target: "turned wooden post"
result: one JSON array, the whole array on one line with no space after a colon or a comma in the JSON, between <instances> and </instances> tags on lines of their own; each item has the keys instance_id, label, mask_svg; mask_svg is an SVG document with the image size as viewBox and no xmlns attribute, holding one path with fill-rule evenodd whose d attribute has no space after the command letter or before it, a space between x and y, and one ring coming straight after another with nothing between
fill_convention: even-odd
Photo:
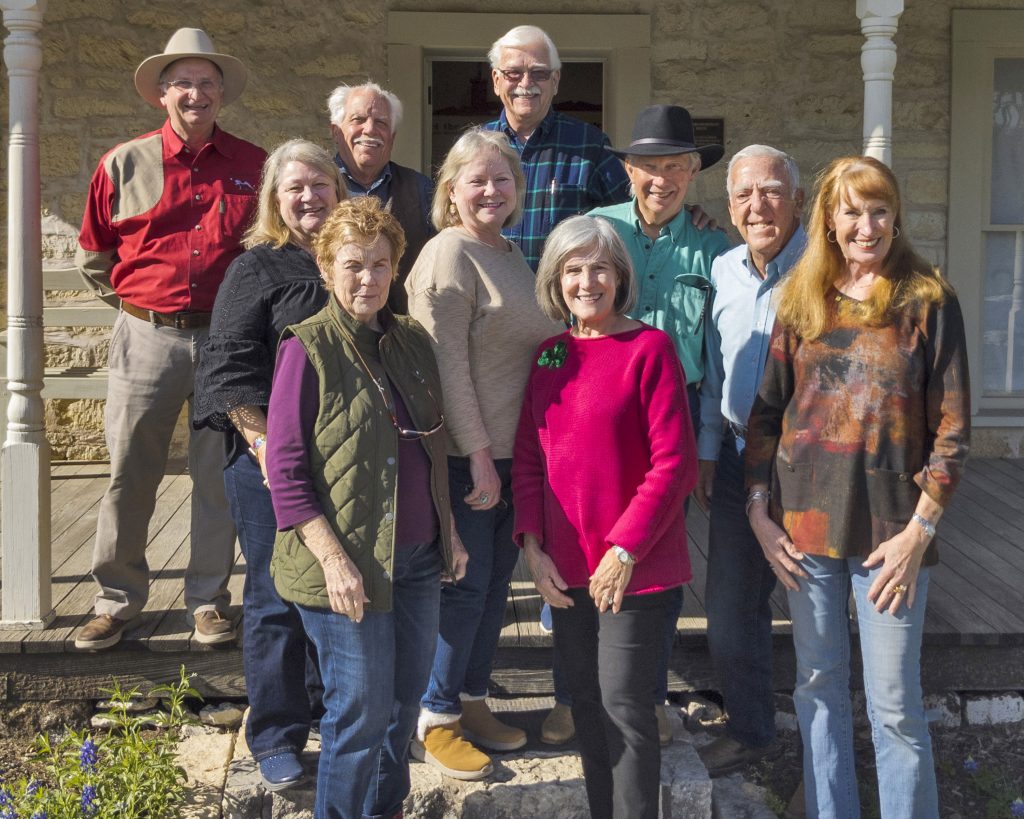
<instances>
[{"instance_id":1,"label":"turned wooden post","mask_svg":"<svg viewBox=\"0 0 1024 819\"><path fill-rule=\"evenodd\" d=\"M861 22L861 30L865 38L861 56L864 91L863 153L891 166L892 160L892 91L894 72L897 60L897 50L892 38L896 34L899 18L904 9L904 0L857 0L856 13Z\"/></svg>"},{"instance_id":2,"label":"turned wooden post","mask_svg":"<svg viewBox=\"0 0 1024 819\"><path fill-rule=\"evenodd\" d=\"M50 450L45 433L43 398L44 353L43 348L38 91L42 52L39 35L47 0L0 0L4 26L11 32L4 42L4 59L9 79L7 314L7 374L9 395L6 434L0 458L0 483L2 487L2 595L0 599L0 629L44 628L54 617L51 602Z\"/></svg>"}]
</instances>

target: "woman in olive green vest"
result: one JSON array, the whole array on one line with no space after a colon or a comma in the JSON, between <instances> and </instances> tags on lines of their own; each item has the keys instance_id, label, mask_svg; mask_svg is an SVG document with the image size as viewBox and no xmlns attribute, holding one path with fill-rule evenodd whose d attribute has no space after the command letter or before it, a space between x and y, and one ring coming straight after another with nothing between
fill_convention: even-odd
<instances>
[{"instance_id":1,"label":"woman in olive green vest","mask_svg":"<svg viewBox=\"0 0 1024 819\"><path fill-rule=\"evenodd\" d=\"M457 581L465 572L466 556L451 523L444 427L439 376L427 334L415 320L392 314L385 304L406 241L399 223L370 196L339 204L314 240L317 263L332 295L323 311L285 331L279 350L268 414L267 452L268 476L279 531L270 570L280 596L297 604L305 629L319 651L327 715L321 721L322 743L315 810L316 819L399 815L409 789L408 748L429 674L437 633L441 573Z\"/></svg>"}]
</instances>

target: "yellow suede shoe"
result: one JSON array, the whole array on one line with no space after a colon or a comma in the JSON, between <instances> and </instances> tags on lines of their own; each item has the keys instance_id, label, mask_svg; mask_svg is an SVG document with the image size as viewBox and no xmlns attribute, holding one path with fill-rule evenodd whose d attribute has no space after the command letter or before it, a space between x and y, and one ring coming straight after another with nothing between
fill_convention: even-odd
<instances>
[{"instance_id":1,"label":"yellow suede shoe","mask_svg":"<svg viewBox=\"0 0 1024 819\"><path fill-rule=\"evenodd\" d=\"M462 711L460 722L465 738L476 744L489 750L503 752L516 750L524 746L527 741L526 733L521 729L510 726L498 720L491 711L485 699L477 699L469 700L463 699L461 703Z\"/></svg>"},{"instance_id":2,"label":"yellow suede shoe","mask_svg":"<svg viewBox=\"0 0 1024 819\"><path fill-rule=\"evenodd\" d=\"M486 777L492 773L493 767L489 757L477 749L463 737L459 722L457 721L428 728L423 743L414 738L410 749L413 757L434 767L449 777L466 781L476 781Z\"/></svg>"}]
</instances>

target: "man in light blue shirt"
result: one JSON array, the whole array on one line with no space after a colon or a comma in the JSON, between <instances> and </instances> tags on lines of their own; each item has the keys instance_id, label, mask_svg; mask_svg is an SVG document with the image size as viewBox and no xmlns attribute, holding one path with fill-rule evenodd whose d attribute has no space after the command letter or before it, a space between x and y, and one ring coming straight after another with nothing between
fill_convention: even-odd
<instances>
[{"instance_id":1,"label":"man in light blue shirt","mask_svg":"<svg viewBox=\"0 0 1024 819\"><path fill-rule=\"evenodd\" d=\"M711 275L714 292L705 335L705 360L700 395L701 424L698 439L700 475L694 497L704 510L710 509L709 549L705 599L709 645L728 717L725 734L699 750L711 777L726 774L767 754L775 738L772 674L771 609L769 599L777 581L748 522L742 453L747 420L763 375L780 284L802 253L806 238L799 219L804 198L795 161L789 155L768 146L750 145L730 159L727 177L730 219L746 242L714 260Z\"/></svg>"}]
</instances>

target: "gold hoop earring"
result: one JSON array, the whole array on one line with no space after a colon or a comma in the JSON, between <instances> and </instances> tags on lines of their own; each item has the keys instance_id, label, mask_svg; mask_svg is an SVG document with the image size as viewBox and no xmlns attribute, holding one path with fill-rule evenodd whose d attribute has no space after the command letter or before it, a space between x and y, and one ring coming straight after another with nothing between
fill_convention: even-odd
<instances>
[{"instance_id":1,"label":"gold hoop earring","mask_svg":"<svg viewBox=\"0 0 1024 819\"><path fill-rule=\"evenodd\" d=\"M836 243L836 235L834 229L830 229L826 231L826 240L830 243Z\"/></svg>"}]
</instances>

